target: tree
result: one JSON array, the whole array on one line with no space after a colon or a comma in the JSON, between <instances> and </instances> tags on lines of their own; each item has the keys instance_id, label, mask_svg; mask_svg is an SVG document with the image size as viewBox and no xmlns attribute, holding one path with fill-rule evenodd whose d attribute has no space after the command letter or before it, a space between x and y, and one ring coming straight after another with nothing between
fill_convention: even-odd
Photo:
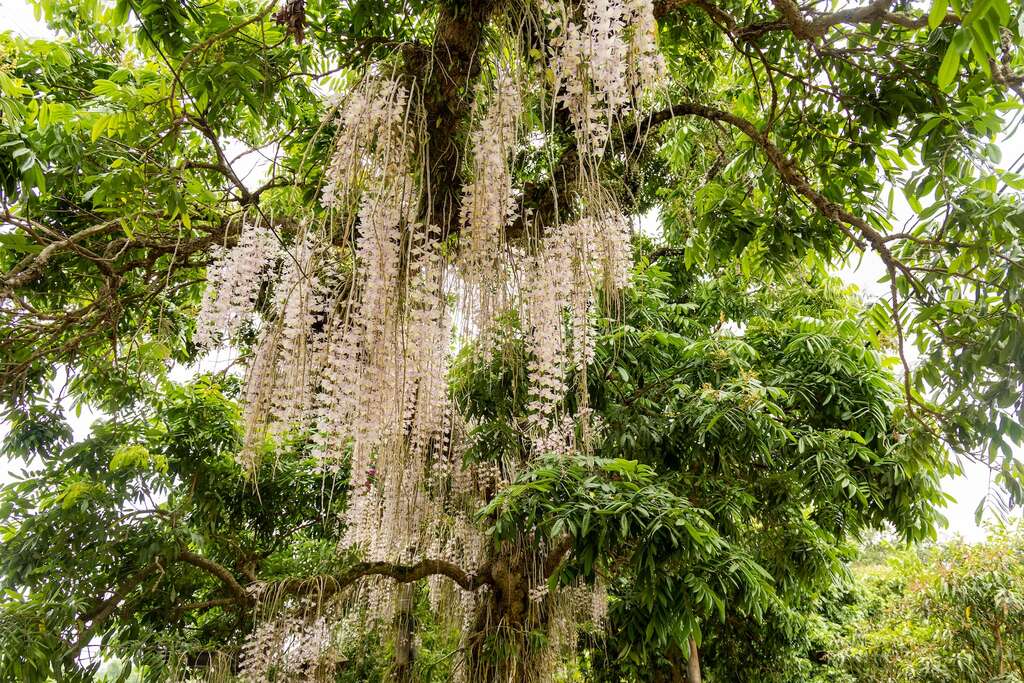
<instances>
[{"instance_id":1,"label":"tree","mask_svg":"<svg viewBox=\"0 0 1024 683\"><path fill-rule=\"evenodd\" d=\"M776 660L747 668L726 643L745 641L770 658L769 640L799 613L814 610L820 595L831 591L852 551L843 540L889 521L907 540L922 540L931 534L941 496L936 475L945 467L930 435L898 408L900 391L857 318L856 302L830 278L801 273L784 283L754 285L739 273L693 276L680 269L675 279L650 268L635 279L625 324L609 320L609 345L600 345L595 367L606 380L591 388L592 408L605 418L603 450L608 456L625 452L659 473L658 487L705 511L717 548L686 558L656 547L657 534L631 529L622 540L613 536L616 529L590 531L593 546L575 547L573 558L616 566L616 554L633 538L643 545L638 565L628 572L620 565L611 573L608 633L589 649L598 662L592 674L602 681L630 674L640 679L661 667L670 681L673 669L685 668L689 635L710 645L708 663L745 680L790 672ZM513 497L537 497L537 508L515 509L508 521L525 517L534 525L557 524L579 538L577 527L598 526L596 518L621 529L645 513L637 502L600 504L587 481L562 484L567 493L583 500L569 502L553 494L544 476L561 481L564 473L535 472L524 496L514 486L497 496L496 505ZM653 532L669 522L651 513ZM625 521L606 508L630 510ZM679 512L686 508L677 502L667 507Z\"/></svg>"},{"instance_id":2,"label":"tree","mask_svg":"<svg viewBox=\"0 0 1024 683\"><path fill-rule=\"evenodd\" d=\"M995 138L1022 94L1019 11L1004 1L936 3L927 15L886 1L834 12L792 3L610 2L505 4L491 0L273 4L41 0L39 8L64 37L52 42L3 37L1 171L3 212L0 359L11 454L40 460L38 471L6 490L5 640L26 656L0 660L13 677L83 675L79 651L102 633L106 651L160 679L174 665L260 672L266 647L284 651L278 674L313 678L352 674L341 649L373 646L373 629L337 641L344 622L392 623L393 678L413 676L422 579L455 619L437 619L430 636L460 655L452 666L473 679L537 679L567 665L583 624L572 603L612 593L608 633L622 667L679 666L714 622L794 608L840 569L845 536L890 523L911 540L933 533L938 478L953 467L944 448L991 463L1010 504L1021 499L1022 468L1008 444L1021 441L1020 176L1000 168ZM892 296L864 310L834 290L823 271L856 251L871 251L886 267ZM168 364L192 365L226 344L246 368L240 389L224 376L181 387L167 381ZM96 407L110 418L88 441L72 445L57 406L67 399ZM632 219L659 209L664 244L630 238ZM247 184L234 150L272 157L262 184ZM895 187L918 215L910 227L891 225Z\"/></svg>"},{"instance_id":3,"label":"tree","mask_svg":"<svg viewBox=\"0 0 1024 683\"><path fill-rule=\"evenodd\" d=\"M1024 599L1021 590L1024 567L1020 528L995 529L986 543L970 544L954 542L936 546L918 555L910 552L894 553L885 564L860 569L863 596L843 626L846 635L833 659L856 680L877 680L881 676L894 681L1014 681L1024 679L1024 631L1021 627Z\"/></svg>"}]
</instances>

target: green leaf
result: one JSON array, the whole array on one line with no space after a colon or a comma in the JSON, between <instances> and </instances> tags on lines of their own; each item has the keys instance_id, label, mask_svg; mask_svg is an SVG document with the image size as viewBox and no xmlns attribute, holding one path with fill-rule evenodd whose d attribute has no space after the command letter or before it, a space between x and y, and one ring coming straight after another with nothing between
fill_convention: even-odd
<instances>
[{"instance_id":1,"label":"green leaf","mask_svg":"<svg viewBox=\"0 0 1024 683\"><path fill-rule=\"evenodd\" d=\"M38 253L44 250L42 246L31 241L28 236L20 234L0 234L0 243L5 249L25 253Z\"/></svg>"},{"instance_id":2,"label":"green leaf","mask_svg":"<svg viewBox=\"0 0 1024 683\"><path fill-rule=\"evenodd\" d=\"M971 39L970 33L964 29L959 29L948 47L940 66L937 77L937 83L940 89L948 91L952 85L959 71L962 53L969 46Z\"/></svg>"},{"instance_id":3,"label":"green leaf","mask_svg":"<svg viewBox=\"0 0 1024 683\"><path fill-rule=\"evenodd\" d=\"M928 23L929 27L934 30L942 24L947 14L948 8L948 0L934 0L929 14Z\"/></svg>"}]
</instances>

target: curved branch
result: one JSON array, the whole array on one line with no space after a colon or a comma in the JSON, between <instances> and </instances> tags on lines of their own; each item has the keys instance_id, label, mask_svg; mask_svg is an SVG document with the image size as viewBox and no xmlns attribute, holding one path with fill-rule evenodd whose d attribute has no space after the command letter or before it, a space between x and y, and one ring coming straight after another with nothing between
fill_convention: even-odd
<instances>
[{"instance_id":1,"label":"curved branch","mask_svg":"<svg viewBox=\"0 0 1024 683\"><path fill-rule=\"evenodd\" d=\"M287 580L277 584L277 589L284 593L299 593L317 590L322 597L342 591L356 583L359 579L369 576L381 576L390 578L400 583L409 583L431 576L439 575L449 578L465 590L473 591L487 584L493 584L490 567L486 565L473 573L467 572L453 563L437 559L424 559L414 564L408 565L380 561L358 563L339 575L324 576L298 580Z\"/></svg>"},{"instance_id":2,"label":"curved branch","mask_svg":"<svg viewBox=\"0 0 1024 683\"><path fill-rule=\"evenodd\" d=\"M116 220L95 225L72 234L64 239L51 242L36 255L27 257L15 266L0 285L0 298L7 296L15 289L28 283L40 275L49 259L62 250L90 237L103 234L120 227L120 222ZM18 218L10 215L3 215L2 220L17 224Z\"/></svg>"},{"instance_id":3,"label":"curved branch","mask_svg":"<svg viewBox=\"0 0 1024 683\"><path fill-rule=\"evenodd\" d=\"M680 102L654 113L643 122L643 127L638 127L634 134L639 135L648 130L679 116L694 116L731 125L741 131L759 147L784 182L806 199L824 216L841 226L850 238L860 247L865 245L846 229L851 227L860 234L890 269L901 273L917 288L917 280L906 266L895 257L886 243L885 237L864 219L851 213L839 204L827 198L812 186L799 166L780 149L748 119L710 106L692 102Z\"/></svg>"},{"instance_id":4,"label":"curved branch","mask_svg":"<svg viewBox=\"0 0 1024 683\"><path fill-rule=\"evenodd\" d=\"M886 23L913 30L927 27L929 19L927 15L914 17L889 11L894 0L875 0L866 6L851 8L817 16L810 20L805 19L802 13L794 0L772 0L774 4L793 33L798 38L808 40L824 37L831 28L840 25L856 25L872 23ZM943 20L943 24L960 24L960 17L949 13Z\"/></svg>"},{"instance_id":5,"label":"curved branch","mask_svg":"<svg viewBox=\"0 0 1024 683\"><path fill-rule=\"evenodd\" d=\"M121 601L122 601L144 581L158 570L160 565L156 562L152 562L135 573L126 581L115 589L109 598L99 601L91 610L80 617L81 622L102 621L110 615Z\"/></svg>"},{"instance_id":6,"label":"curved branch","mask_svg":"<svg viewBox=\"0 0 1024 683\"><path fill-rule=\"evenodd\" d=\"M244 604L253 600L230 571L221 565L209 559L186 550L177 553L177 560L188 563L209 573L221 580L238 601Z\"/></svg>"},{"instance_id":7,"label":"curved branch","mask_svg":"<svg viewBox=\"0 0 1024 683\"><path fill-rule=\"evenodd\" d=\"M866 6L850 8L828 13L815 14L808 20L794 0L772 0L780 15L779 19L740 26L735 19L710 0L659 0L655 5L655 16L660 18L686 6L698 7L723 26L728 33L744 40L752 40L770 32L788 30L799 40L812 40L822 38L833 28L841 25L854 26L876 23L887 24L917 31L928 26L928 15L913 16L891 11L893 0L874 0ZM960 16L950 13L942 21L943 25L957 25L961 23Z\"/></svg>"}]
</instances>

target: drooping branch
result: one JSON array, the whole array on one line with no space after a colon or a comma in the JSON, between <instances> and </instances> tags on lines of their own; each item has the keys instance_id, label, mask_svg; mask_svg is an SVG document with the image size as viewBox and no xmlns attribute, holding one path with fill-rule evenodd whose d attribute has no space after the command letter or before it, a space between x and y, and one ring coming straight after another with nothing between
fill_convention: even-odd
<instances>
[{"instance_id":1,"label":"drooping branch","mask_svg":"<svg viewBox=\"0 0 1024 683\"><path fill-rule=\"evenodd\" d=\"M158 571L160 564L154 561L148 564L136 572L116 588L109 597L97 601L93 608L79 617L81 622L101 622L112 613L120 603L144 581Z\"/></svg>"},{"instance_id":2,"label":"drooping branch","mask_svg":"<svg viewBox=\"0 0 1024 683\"><path fill-rule=\"evenodd\" d=\"M218 160L218 164L198 164L193 162L189 165L194 168L204 168L215 171L225 176L237 190L239 194L238 203L244 206L254 203L253 197L241 179L234 170L217 135L209 124L202 116L187 116L188 121L206 138L213 148Z\"/></svg>"}]
</instances>

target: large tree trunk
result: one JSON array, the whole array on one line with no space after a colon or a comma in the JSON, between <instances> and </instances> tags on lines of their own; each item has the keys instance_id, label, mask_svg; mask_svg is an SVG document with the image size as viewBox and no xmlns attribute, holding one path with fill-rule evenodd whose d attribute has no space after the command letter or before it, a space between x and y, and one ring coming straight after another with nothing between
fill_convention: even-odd
<instances>
[{"instance_id":1,"label":"large tree trunk","mask_svg":"<svg viewBox=\"0 0 1024 683\"><path fill-rule=\"evenodd\" d=\"M458 225L462 186L462 169L467 133L467 123L471 115L475 84L479 79L481 68L480 57L486 36L486 26L499 4L496 0L449 0L438 4L439 9L432 46L419 45L405 50L406 69L421 79L420 85L429 133L425 158L427 165L427 187L423 198L422 219L440 227L442 238L446 238Z\"/></svg>"},{"instance_id":2,"label":"large tree trunk","mask_svg":"<svg viewBox=\"0 0 1024 683\"><path fill-rule=\"evenodd\" d=\"M652 683L688 683L687 670L689 660L677 646L672 645L665 655L667 662L667 666L663 664L659 664L653 673Z\"/></svg>"},{"instance_id":3,"label":"large tree trunk","mask_svg":"<svg viewBox=\"0 0 1024 683\"><path fill-rule=\"evenodd\" d=\"M545 653L536 651L528 636L531 631L542 630L546 627L545 609L531 609L529 593L529 568L537 565L538 555L529 552L505 551L496 556L489 565L493 581L492 588L478 607L468 639L465 658L466 678L472 683L539 683L546 678L540 661Z\"/></svg>"}]
</instances>

